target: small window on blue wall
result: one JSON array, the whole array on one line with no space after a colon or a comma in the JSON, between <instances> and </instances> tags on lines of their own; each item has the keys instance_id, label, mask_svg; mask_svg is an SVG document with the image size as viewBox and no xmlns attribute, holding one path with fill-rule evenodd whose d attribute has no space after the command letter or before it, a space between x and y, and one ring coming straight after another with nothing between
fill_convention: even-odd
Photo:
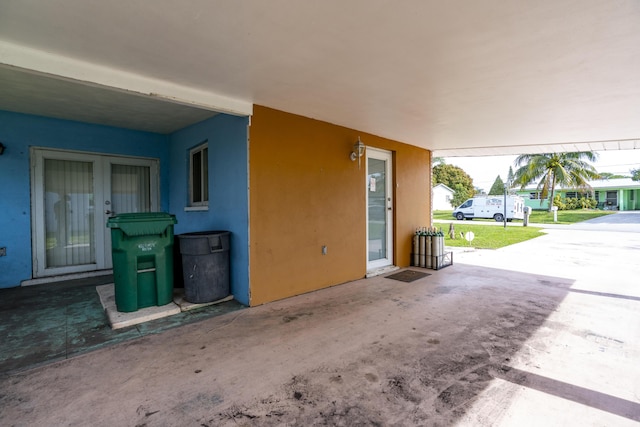
<instances>
[{"instance_id":1,"label":"small window on blue wall","mask_svg":"<svg viewBox=\"0 0 640 427\"><path fill-rule=\"evenodd\" d=\"M208 145L206 142L190 150L190 171L189 176L190 180L189 184L190 206L208 206L209 197L208 192Z\"/></svg>"}]
</instances>

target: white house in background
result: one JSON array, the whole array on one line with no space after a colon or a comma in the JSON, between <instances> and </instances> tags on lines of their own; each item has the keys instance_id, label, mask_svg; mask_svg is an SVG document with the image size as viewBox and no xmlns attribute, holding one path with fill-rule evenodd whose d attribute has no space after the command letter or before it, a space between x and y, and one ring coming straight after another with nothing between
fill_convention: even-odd
<instances>
[{"instance_id":1,"label":"white house in background","mask_svg":"<svg viewBox=\"0 0 640 427\"><path fill-rule=\"evenodd\" d=\"M453 207L451 202L453 199L454 194L454 190L453 190L444 184L440 183L432 188L432 200L433 204L432 209L435 210L451 210Z\"/></svg>"}]
</instances>

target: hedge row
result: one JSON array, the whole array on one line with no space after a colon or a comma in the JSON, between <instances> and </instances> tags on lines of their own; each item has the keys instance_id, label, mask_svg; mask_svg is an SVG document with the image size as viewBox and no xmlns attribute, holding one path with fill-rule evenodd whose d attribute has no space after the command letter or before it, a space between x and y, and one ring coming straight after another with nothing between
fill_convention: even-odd
<instances>
[{"instance_id":1,"label":"hedge row","mask_svg":"<svg viewBox=\"0 0 640 427\"><path fill-rule=\"evenodd\" d=\"M590 198L564 198L557 194L554 198L553 204L558 207L558 210L569 210L584 209L586 208L591 209L595 209L597 206L597 200Z\"/></svg>"}]
</instances>

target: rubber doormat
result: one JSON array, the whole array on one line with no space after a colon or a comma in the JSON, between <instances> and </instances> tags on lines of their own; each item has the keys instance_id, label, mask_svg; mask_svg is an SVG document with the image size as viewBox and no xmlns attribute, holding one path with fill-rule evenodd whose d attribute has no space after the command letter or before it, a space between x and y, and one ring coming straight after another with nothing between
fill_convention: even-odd
<instances>
[{"instance_id":1,"label":"rubber doormat","mask_svg":"<svg viewBox=\"0 0 640 427\"><path fill-rule=\"evenodd\" d=\"M406 270L390 275L385 278L397 280L405 282L412 282L419 279L426 277L430 275L430 273L426 273L412 270Z\"/></svg>"}]
</instances>

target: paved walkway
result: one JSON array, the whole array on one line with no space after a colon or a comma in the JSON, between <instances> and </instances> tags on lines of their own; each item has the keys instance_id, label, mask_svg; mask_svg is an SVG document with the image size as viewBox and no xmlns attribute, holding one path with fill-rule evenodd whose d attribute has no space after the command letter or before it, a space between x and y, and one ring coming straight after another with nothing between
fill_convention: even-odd
<instances>
[{"instance_id":1,"label":"paved walkway","mask_svg":"<svg viewBox=\"0 0 640 427\"><path fill-rule=\"evenodd\" d=\"M241 310L108 347L39 368L0 378L0 425L132 425L165 426L306 425L637 426L640 421L640 274L638 233L549 229L545 236L505 248L456 254L453 265L409 284L381 277L361 280L258 307Z\"/></svg>"}]
</instances>

